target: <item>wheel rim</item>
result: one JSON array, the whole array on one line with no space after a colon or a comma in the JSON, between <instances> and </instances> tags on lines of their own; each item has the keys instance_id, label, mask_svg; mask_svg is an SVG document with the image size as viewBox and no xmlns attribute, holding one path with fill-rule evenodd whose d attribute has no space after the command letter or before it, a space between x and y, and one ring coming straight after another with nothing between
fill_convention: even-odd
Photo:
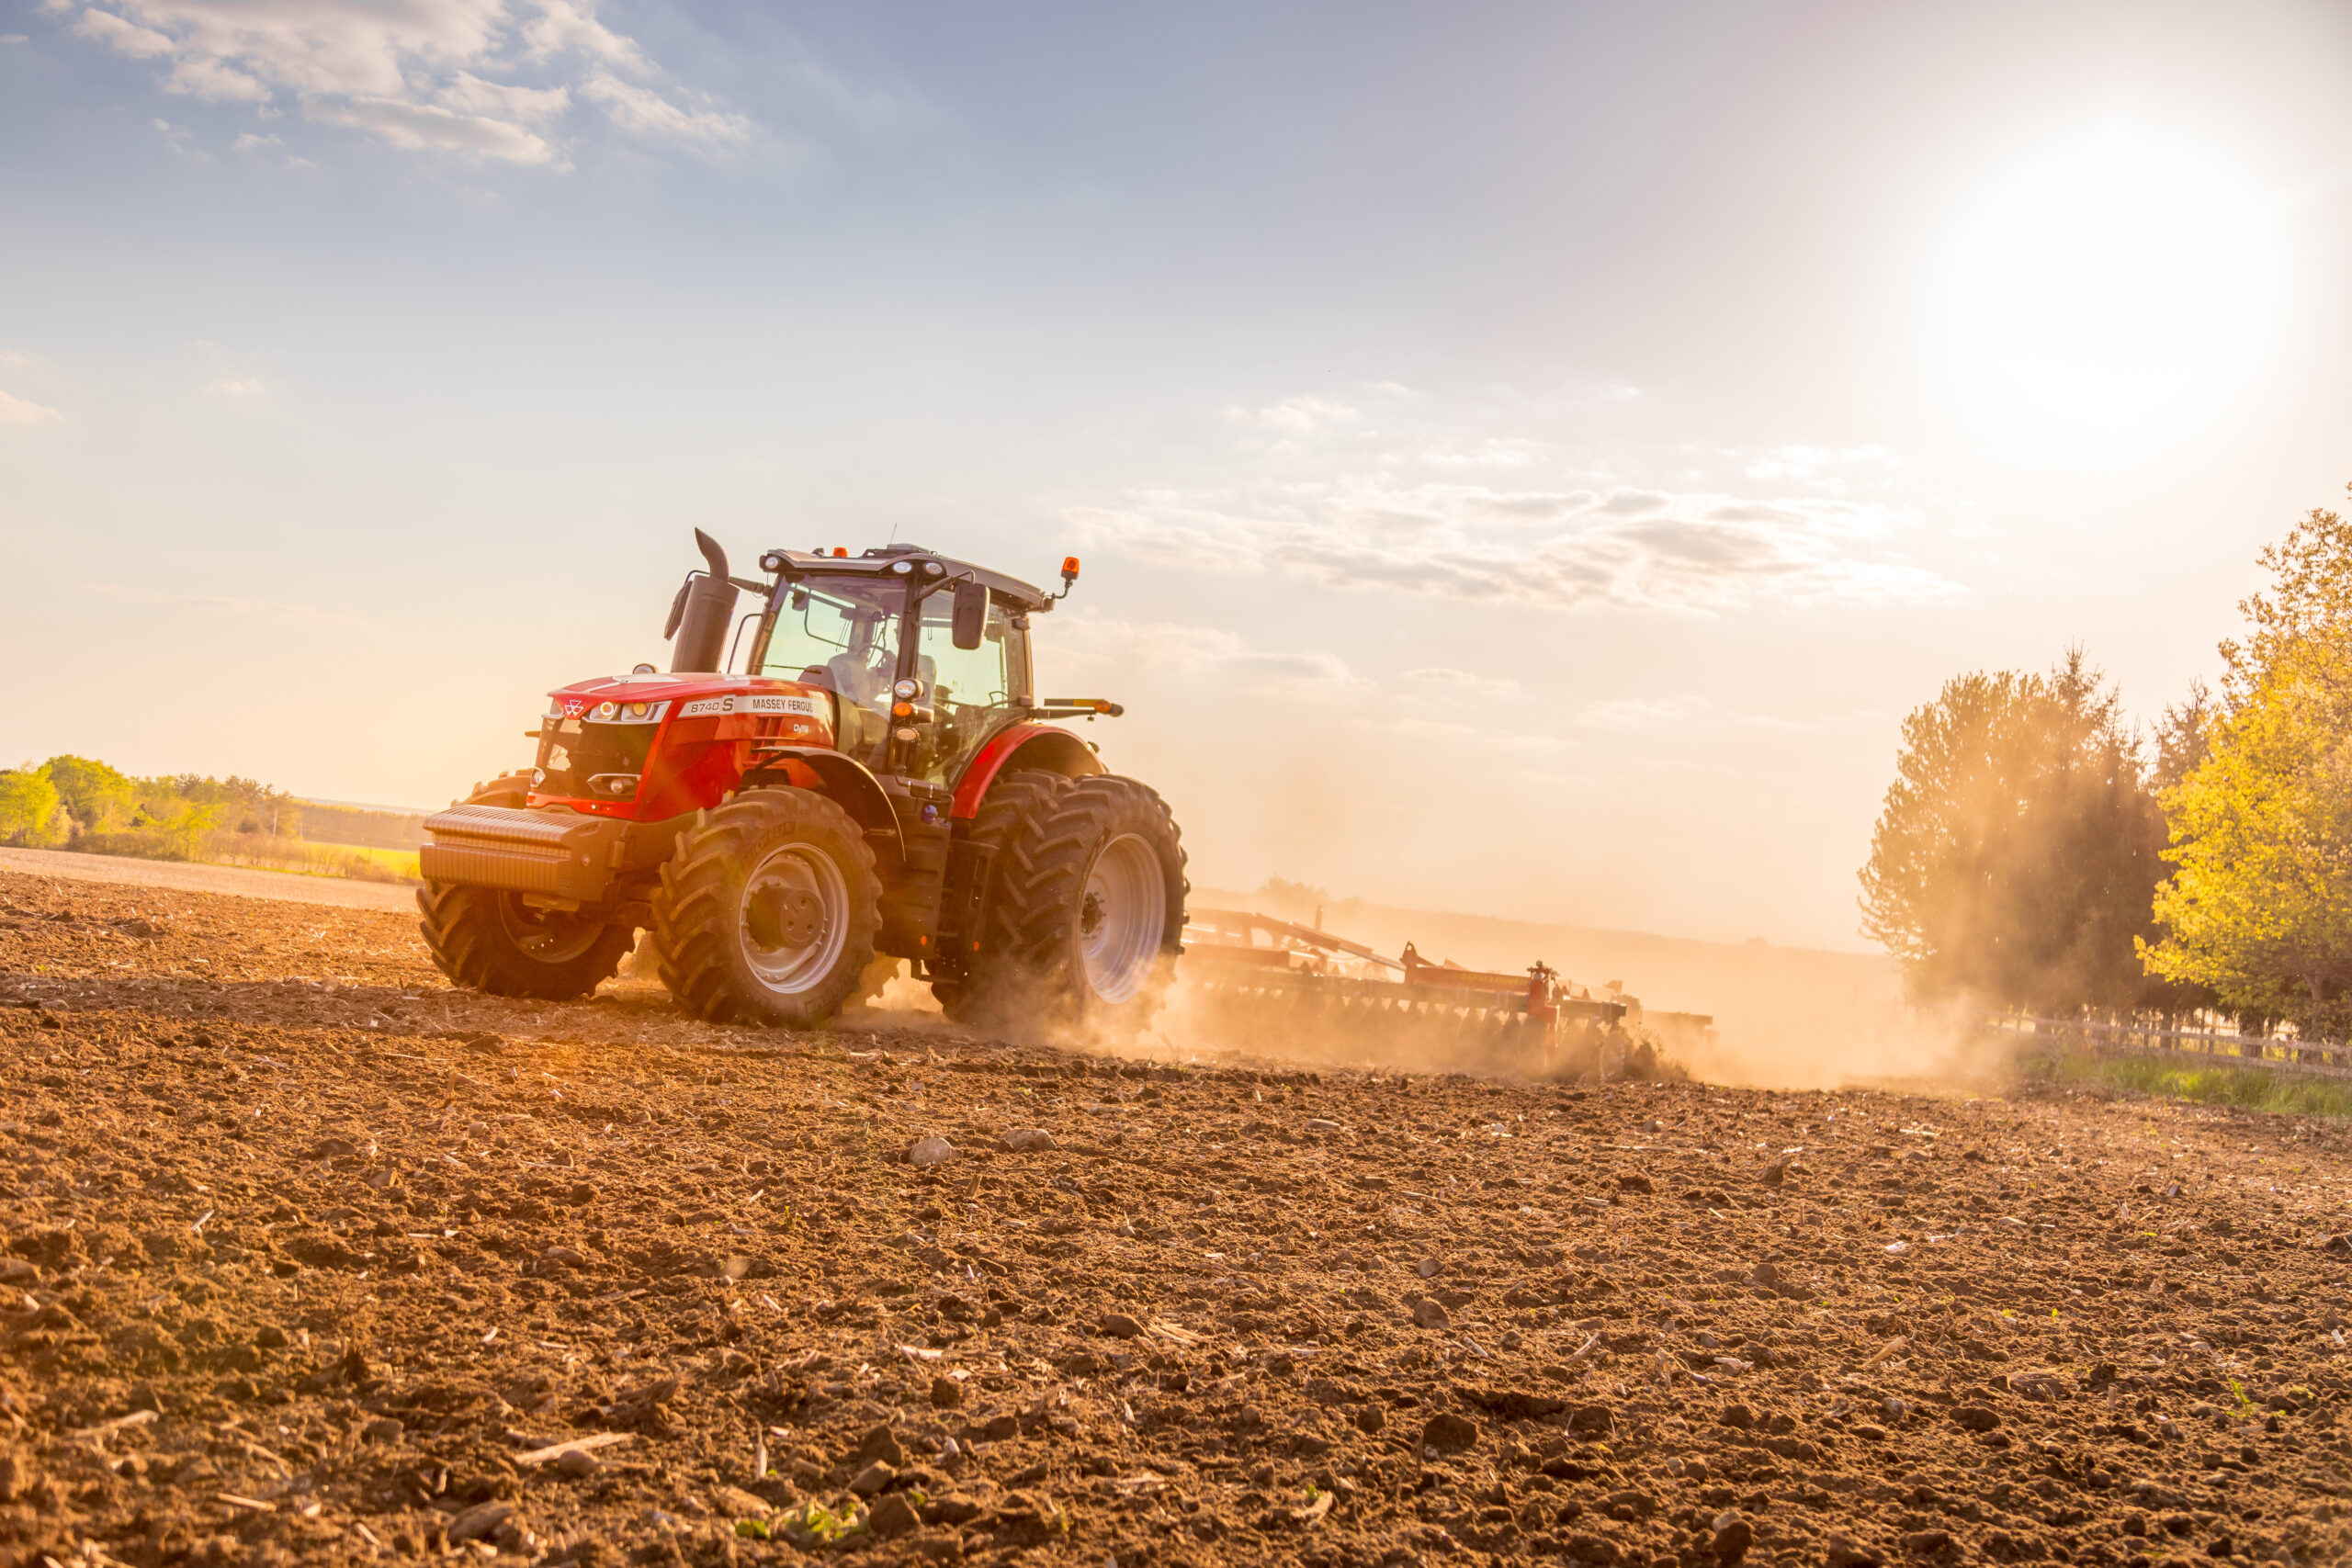
<instances>
[{"instance_id":1,"label":"wheel rim","mask_svg":"<svg viewBox=\"0 0 2352 1568\"><path fill-rule=\"evenodd\" d=\"M1089 987L1102 1002L1125 1002L1140 988L1156 963L1166 927L1165 879L1158 855L1145 839L1133 834L1115 837L1102 848L1088 875L1079 916L1078 942Z\"/></svg>"},{"instance_id":2,"label":"wheel rim","mask_svg":"<svg viewBox=\"0 0 2352 1568\"><path fill-rule=\"evenodd\" d=\"M832 858L812 844L794 843L772 851L746 879L741 909L741 944L748 968L760 984L775 994L793 995L813 989L830 975L842 955L847 936L849 898L846 880Z\"/></svg>"},{"instance_id":3,"label":"wheel rim","mask_svg":"<svg viewBox=\"0 0 2352 1568\"><path fill-rule=\"evenodd\" d=\"M603 923L583 920L573 915L536 909L525 904L519 897L510 893L498 896L497 906L501 926L511 942L526 956L550 966L567 964L588 953L604 931Z\"/></svg>"}]
</instances>

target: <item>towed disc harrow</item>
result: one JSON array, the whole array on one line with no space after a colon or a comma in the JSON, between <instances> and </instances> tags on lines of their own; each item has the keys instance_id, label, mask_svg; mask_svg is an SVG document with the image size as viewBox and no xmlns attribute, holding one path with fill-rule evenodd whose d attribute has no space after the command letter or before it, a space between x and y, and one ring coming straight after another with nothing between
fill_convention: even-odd
<instances>
[{"instance_id":1,"label":"towed disc harrow","mask_svg":"<svg viewBox=\"0 0 2352 1568\"><path fill-rule=\"evenodd\" d=\"M1409 942L1396 958L1320 929L1249 911L1192 908L1181 973L1191 993L1194 1025L1219 1042L1262 1049L1357 1057L1377 1065L1449 1068L1593 1083L1667 1076L1663 1052L1711 1035L1713 1018L1690 1013L1650 1013L1612 986L1598 996L1540 961L1520 973L1480 971L1422 958Z\"/></svg>"}]
</instances>

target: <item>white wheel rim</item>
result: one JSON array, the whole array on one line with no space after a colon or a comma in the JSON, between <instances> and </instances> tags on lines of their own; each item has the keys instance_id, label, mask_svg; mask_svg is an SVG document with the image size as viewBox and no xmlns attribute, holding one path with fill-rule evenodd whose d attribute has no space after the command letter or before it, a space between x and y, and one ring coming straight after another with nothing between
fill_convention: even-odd
<instances>
[{"instance_id":1,"label":"white wheel rim","mask_svg":"<svg viewBox=\"0 0 2352 1568\"><path fill-rule=\"evenodd\" d=\"M1103 846L1089 873L1079 913L1078 940L1087 981L1095 997L1114 1005L1127 1000L1142 987L1158 958L1166 928L1165 880L1159 858L1147 840L1130 833L1114 838Z\"/></svg>"},{"instance_id":2,"label":"white wheel rim","mask_svg":"<svg viewBox=\"0 0 2352 1568\"><path fill-rule=\"evenodd\" d=\"M819 987L839 963L847 937L848 894L845 879L831 857L814 845L794 842L772 851L745 879L740 919L741 942L748 969L763 987L778 995L796 995Z\"/></svg>"}]
</instances>

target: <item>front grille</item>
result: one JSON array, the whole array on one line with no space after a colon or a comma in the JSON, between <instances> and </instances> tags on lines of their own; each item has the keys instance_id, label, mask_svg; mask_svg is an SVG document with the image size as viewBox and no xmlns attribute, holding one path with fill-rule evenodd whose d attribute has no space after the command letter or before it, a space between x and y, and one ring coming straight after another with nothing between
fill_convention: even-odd
<instances>
[{"instance_id":1,"label":"front grille","mask_svg":"<svg viewBox=\"0 0 2352 1568\"><path fill-rule=\"evenodd\" d=\"M478 886L592 901L602 897L608 887L615 847L626 837L626 824L554 807L534 810L469 804L452 807L425 819L428 840L420 851L421 873L429 882Z\"/></svg>"},{"instance_id":2,"label":"front grille","mask_svg":"<svg viewBox=\"0 0 2352 1568\"><path fill-rule=\"evenodd\" d=\"M659 726L646 723L597 723L585 719L544 719L533 793L577 798L628 798L635 792L592 788L592 781L607 774L639 775Z\"/></svg>"}]
</instances>

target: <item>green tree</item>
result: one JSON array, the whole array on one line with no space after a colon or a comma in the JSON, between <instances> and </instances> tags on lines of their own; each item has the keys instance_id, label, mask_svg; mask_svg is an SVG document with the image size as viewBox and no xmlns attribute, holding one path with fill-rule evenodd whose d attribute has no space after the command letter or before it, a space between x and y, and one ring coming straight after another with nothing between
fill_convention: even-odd
<instances>
[{"instance_id":1,"label":"green tree","mask_svg":"<svg viewBox=\"0 0 2352 1568\"><path fill-rule=\"evenodd\" d=\"M170 853L164 857L190 860L200 859L206 839L219 828L223 808L219 803L175 802L170 816L159 818L155 824L170 847Z\"/></svg>"},{"instance_id":2,"label":"green tree","mask_svg":"<svg viewBox=\"0 0 2352 1568\"><path fill-rule=\"evenodd\" d=\"M61 798L45 768L28 764L19 770L0 771L0 843L27 847L47 847L62 841L64 835Z\"/></svg>"},{"instance_id":3,"label":"green tree","mask_svg":"<svg viewBox=\"0 0 2352 1568\"><path fill-rule=\"evenodd\" d=\"M2164 797L2171 827L2172 875L2158 891L2154 909L2164 937L2141 950L2148 972L2177 982L2209 986L2223 1005L2244 1014L2287 1020L2307 1033L2342 1037L2352 1025L2352 526L2335 512L2314 509L2258 558L2274 578L2269 591L2242 603L2249 635L2222 644L2222 702L2202 723L2202 754Z\"/></svg>"},{"instance_id":4,"label":"green tree","mask_svg":"<svg viewBox=\"0 0 2352 1568\"><path fill-rule=\"evenodd\" d=\"M71 816L84 831L107 831L127 823L137 809L137 792L134 781L103 761L69 755L53 756L44 766Z\"/></svg>"},{"instance_id":5,"label":"green tree","mask_svg":"<svg viewBox=\"0 0 2352 1568\"><path fill-rule=\"evenodd\" d=\"M2162 871L2163 818L2144 785L2137 741L2121 720L2119 699L2076 649L2047 675L2007 671L1961 676L1905 719L1895 782L1889 789L1861 876L1864 930L1899 959L1913 994L1923 1000L1965 997L2044 1011L2140 1006L2150 990L2135 954L2135 939L2150 930L2151 894Z\"/></svg>"}]
</instances>

